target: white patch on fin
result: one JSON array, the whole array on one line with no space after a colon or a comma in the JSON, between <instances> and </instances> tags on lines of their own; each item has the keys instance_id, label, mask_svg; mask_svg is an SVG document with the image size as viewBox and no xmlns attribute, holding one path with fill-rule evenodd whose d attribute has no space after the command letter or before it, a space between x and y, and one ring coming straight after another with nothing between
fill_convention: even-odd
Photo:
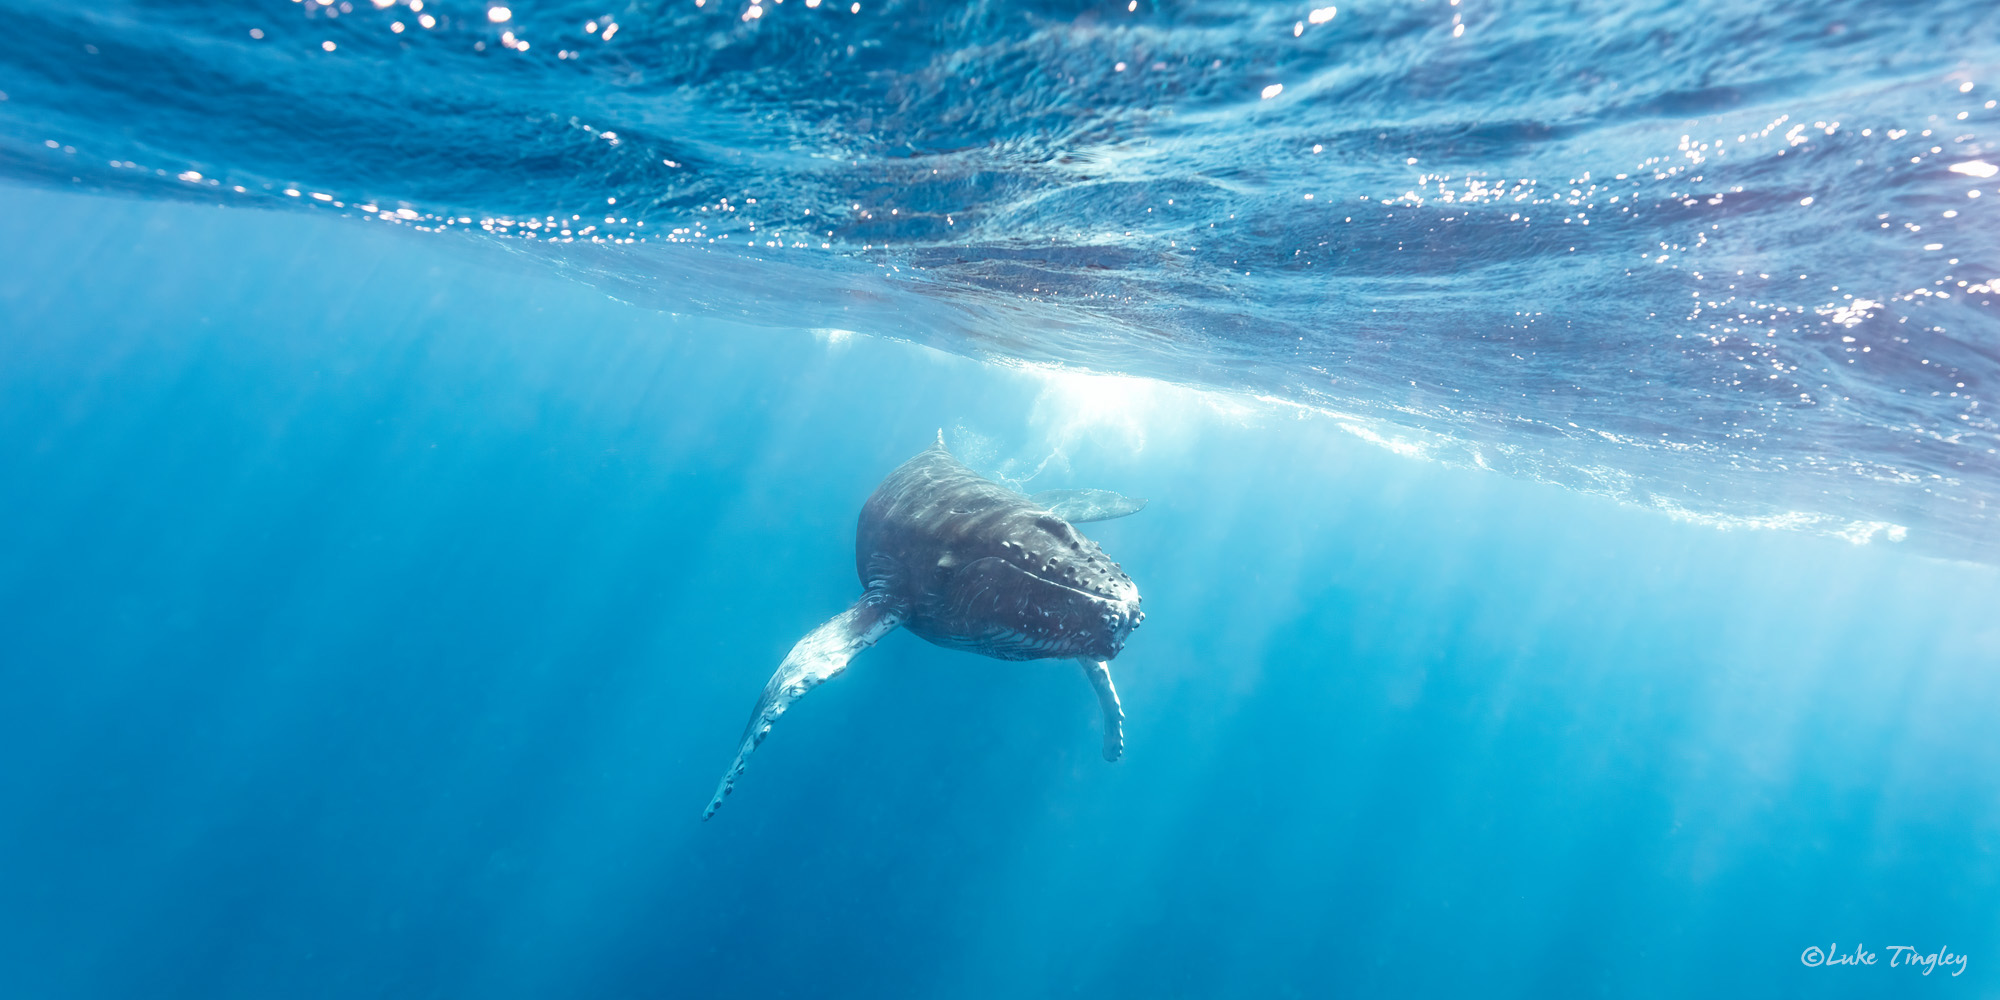
<instances>
[{"instance_id":1,"label":"white patch on fin","mask_svg":"<svg viewBox=\"0 0 2000 1000\"><path fill-rule=\"evenodd\" d=\"M1121 703L1114 686L1108 668L1108 661L1079 658L1078 662L1097 695L1103 715L1104 725L1102 755L1107 762L1115 762L1121 759L1124 745L1122 730L1123 713Z\"/></svg>"},{"instance_id":2,"label":"white patch on fin","mask_svg":"<svg viewBox=\"0 0 2000 1000\"><path fill-rule=\"evenodd\" d=\"M796 643L767 684L745 729L739 751L703 814L704 821L713 816L744 771L749 755L763 742L777 719L796 701L817 686L842 672L854 655L878 641L898 625L902 616L892 608L866 597L818 627Z\"/></svg>"}]
</instances>

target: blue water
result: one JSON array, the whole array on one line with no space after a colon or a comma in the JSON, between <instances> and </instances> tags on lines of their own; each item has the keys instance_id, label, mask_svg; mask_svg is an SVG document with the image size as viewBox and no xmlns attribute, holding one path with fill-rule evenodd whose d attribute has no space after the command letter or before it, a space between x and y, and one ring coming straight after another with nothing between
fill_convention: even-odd
<instances>
[{"instance_id":1,"label":"blue water","mask_svg":"<svg viewBox=\"0 0 2000 1000\"><path fill-rule=\"evenodd\" d=\"M1988 4L1363 4L1327 17L1270 5L846 4L543 6L276 3L59 5L24 0L0 11L0 478L0 997L1889 997L2000 992L2000 550L1994 211L2000 10ZM1099 760L1097 704L1071 663L1001 663L893 634L785 716L718 817L698 819L764 680L795 639L855 599L853 519L875 482L942 432L967 463L1029 490L1097 486L1151 499L1139 515L1085 527L1140 585L1148 621L1113 665L1126 711L1126 759ZM1894 945L1967 958L1962 974L1891 968ZM1872 966L1807 966L1811 947L1877 955Z\"/></svg>"}]
</instances>

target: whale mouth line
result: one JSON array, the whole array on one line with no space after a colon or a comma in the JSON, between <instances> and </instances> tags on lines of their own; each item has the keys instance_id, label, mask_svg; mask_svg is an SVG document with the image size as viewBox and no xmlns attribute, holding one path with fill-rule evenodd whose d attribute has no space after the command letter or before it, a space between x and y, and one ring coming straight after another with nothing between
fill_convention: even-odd
<instances>
[{"instance_id":1,"label":"whale mouth line","mask_svg":"<svg viewBox=\"0 0 2000 1000\"><path fill-rule=\"evenodd\" d=\"M1047 578L1025 568L1016 566L1016 569L1024 575L1039 582L1043 583L1103 602L1117 604L1122 607L1126 602L1120 599L1084 590L1064 582Z\"/></svg>"}]
</instances>

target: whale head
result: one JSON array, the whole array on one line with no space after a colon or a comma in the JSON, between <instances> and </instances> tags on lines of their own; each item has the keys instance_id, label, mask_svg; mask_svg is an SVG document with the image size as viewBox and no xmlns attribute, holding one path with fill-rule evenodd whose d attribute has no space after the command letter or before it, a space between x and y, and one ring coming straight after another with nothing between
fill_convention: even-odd
<instances>
[{"instance_id":1,"label":"whale head","mask_svg":"<svg viewBox=\"0 0 2000 1000\"><path fill-rule=\"evenodd\" d=\"M985 654L1015 659L1064 658L1113 659L1144 618L1136 585L1099 547L1058 516L1024 516L968 563L951 568L945 587L951 632L974 640L965 644Z\"/></svg>"}]
</instances>

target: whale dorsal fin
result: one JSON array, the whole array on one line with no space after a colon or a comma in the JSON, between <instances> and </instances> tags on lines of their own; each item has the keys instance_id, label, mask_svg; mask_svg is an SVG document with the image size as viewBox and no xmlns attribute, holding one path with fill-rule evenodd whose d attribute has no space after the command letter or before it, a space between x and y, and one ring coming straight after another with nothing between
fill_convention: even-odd
<instances>
[{"instance_id":1,"label":"whale dorsal fin","mask_svg":"<svg viewBox=\"0 0 2000 1000\"><path fill-rule=\"evenodd\" d=\"M1032 495L1028 499L1066 521L1076 523L1108 520L1133 514L1144 508L1147 499L1127 497L1112 491L1092 489L1063 489L1043 491Z\"/></svg>"}]
</instances>

